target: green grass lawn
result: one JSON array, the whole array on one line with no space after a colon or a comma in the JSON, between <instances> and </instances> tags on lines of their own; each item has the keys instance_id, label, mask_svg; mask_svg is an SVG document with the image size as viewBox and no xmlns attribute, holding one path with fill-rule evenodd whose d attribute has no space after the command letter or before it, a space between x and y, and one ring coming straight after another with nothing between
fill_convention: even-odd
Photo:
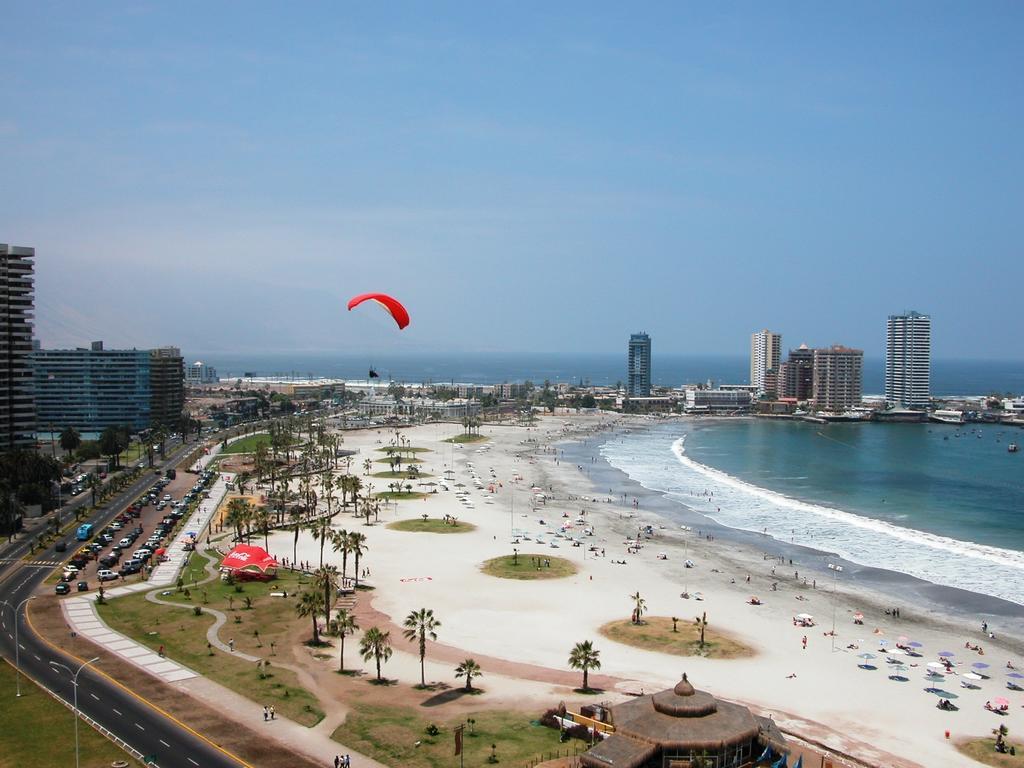
<instances>
[{"instance_id":1,"label":"green grass lawn","mask_svg":"<svg viewBox=\"0 0 1024 768\"><path fill-rule=\"evenodd\" d=\"M460 764L458 758L453 758L453 727L465 723L462 718L434 719L429 710L366 704L353 699L350 704L352 710L343 725L334 731L332 738L388 765L399 765L405 768L446 768ZM468 768L478 768L488 764L492 744L496 745L496 755L500 765L521 766L533 758L545 756L560 749L563 755L574 748L572 744L559 744L557 730L534 724L528 713L504 710L482 710L471 715L475 720L473 735L467 725L464 735L464 765ZM436 736L427 735L426 728L433 723L441 730Z\"/></svg>"},{"instance_id":2,"label":"green grass lawn","mask_svg":"<svg viewBox=\"0 0 1024 768\"><path fill-rule=\"evenodd\" d=\"M392 500L414 500L426 498L433 494L417 492L404 492L387 491L374 494L374 498Z\"/></svg>"},{"instance_id":3,"label":"green grass lawn","mask_svg":"<svg viewBox=\"0 0 1024 768\"><path fill-rule=\"evenodd\" d=\"M308 585L309 580L297 574L283 571L278 579L270 582L248 582L239 584L241 591L219 579L192 589L192 577L204 578L200 571L191 565L183 574L186 587L180 593L170 586L161 598L185 606L181 608L158 605L146 600L143 594L117 598L98 608L104 620L113 628L154 649L163 645L167 656L258 703L273 704L280 713L308 727L314 725L324 717L320 704L314 696L300 687L294 672L273 666L289 625L296 621L295 606L298 594ZM215 649L210 656L205 632L215 619L209 614L195 615L190 607L195 605L206 605L225 612L230 619L219 632L222 642L234 638L236 650L270 660L269 676L262 680L254 664ZM271 591L287 591L288 598L269 596ZM245 606L246 596L251 600L251 609Z\"/></svg>"},{"instance_id":4,"label":"green grass lawn","mask_svg":"<svg viewBox=\"0 0 1024 768\"><path fill-rule=\"evenodd\" d=\"M271 446L271 439L269 433L260 433L249 435L229 444L226 448L221 451L222 454L241 454L254 453L260 444L265 444L269 450Z\"/></svg>"},{"instance_id":5,"label":"green grass lawn","mask_svg":"<svg viewBox=\"0 0 1024 768\"><path fill-rule=\"evenodd\" d=\"M431 452L431 449L423 447L403 447L399 449L390 446L392 452L403 456L403 458L408 454ZM390 447L375 448L375 450L379 452L387 453Z\"/></svg>"},{"instance_id":6,"label":"green grass lawn","mask_svg":"<svg viewBox=\"0 0 1024 768\"><path fill-rule=\"evenodd\" d=\"M429 518L424 521L422 517L397 521L386 525L389 529L412 532L421 532L445 534L469 532L476 529L475 525L461 521L457 521L453 524L442 519L436 518Z\"/></svg>"},{"instance_id":7,"label":"green grass lawn","mask_svg":"<svg viewBox=\"0 0 1024 768\"><path fill-rule=\"evenodd\" d=\"M373 473L372 476L377 478L394 479L406 479L416 481L420 479L432 477L432 475L425 472L419 472L413 475L408 472L403 470L397 471L385 471Z\"/></svg>"},{"instance_id":8,"label":"green grass lawn","mask_svg":"<svg viewBox=\"0 0 1024 768\"><path fill-rule=\"evenodd\" d=\"M54 765L74 765L73 713L23 676L21 682L22 698L15 697L15 671L8 663L0 663L0 720L4 725L0 730L0 768L50 768ZM109 766L113 761L124 760L133 766L141 765L84 722L79 722L79 746L82 765L90 768L94 766Z\"/></svg>"},{"instance_id":9,"label":"green grass lawn","mask_svg":"<svg viewBox=\"0 0 1024 768\"><path fill-rule=\"evenodd\" d=\"M576 574L578 569L572 562L563 558L555 557L546 554L528 553L519 553L517 557L511 555L494 558L483 563L481 569L484 573L495 577L520 580L530 580L560 578ZM550 566L537 567L534 561L538 559L542 561L550 561Z\"/></svg>"},{"instance_id":10,"label":"green grass lawn","mask_svg":"<svg viewBox=\"0 0 1024 768\"><path fill-rule=\"evenodd\" d=\"M600 628L600 633L611 640L634 647L682 656L699 656L724 659L749 657L753 655L753 650L733 639L709 629L705 630L705 644L701 648L699 631L692 618L680 617L674 633L671 617L644 617L643 622L638 625L627 619L607 623Z\"/></svg>"},{"instance_id":11,"label":"green grass lawn","mask_svg":"<svg viewBox=\"0 0 1024 768\"><path fill-rule=\"evenodd\" d=\"M999 768L1019 768L1024 765L1024 750L1019 742L1009 737L1004 737L1007 744L1014 744L1017 754L1012 756L1007 753L999 753L995 751L995 737L985 737L973 740L957 742L956 747L961 753L980 763Z\"/></svg>"},{"instance_id":12,"label":"green grass lawn","mask_svg":"<svg viewBox=\"0 0 1024 768\"><path fill-rule=\"evenodd\" d=\"M443 442L456 443L472 443L485 441L489 438L485 436L477 434L469 434L463 433L447 439Z\"/></svg>"}]
</instances>

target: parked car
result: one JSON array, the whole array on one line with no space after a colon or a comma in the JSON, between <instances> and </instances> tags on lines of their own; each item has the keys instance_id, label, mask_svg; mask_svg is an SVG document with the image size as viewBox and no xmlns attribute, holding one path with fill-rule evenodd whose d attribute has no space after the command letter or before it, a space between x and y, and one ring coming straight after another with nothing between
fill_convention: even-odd
<instances>
[{"instance_id":1,"label":"parked car","mask_svg":"<svg viewBox=\"0 0 1024 768\"><path fill-rule=\"evenodd\" d=\"M89 590L88 581L79 581L77 584L77 592L84 592Z\"/></svg>"},{"instance_id":2,"label":"parked car","mask_svg":"<svg viewBox=\"0 0 1024 768\"><path fill-rule=\"evenodd\" d=\"M88 561L85 557L77 556L70 560L68 564L75 567L77 571L87 566Z\"/></svg>"},{"instance_id":3,"label":"parked car","mask_svg":"<svg viewBox=\"0 0 1024 768\"><path fill-rule=\"evenodd\" d=\"M141 561L132 559L123 564L118 572L121 578L140 572L142 567Z\"/></svg>"},{"instance_id":4,"label":"parked car","mask_svg":"<svg viewBox=\"0 0 1024 768\"><path fill-rule=\"evenodd\" d=\"M98 570L97 577L100 582L116 580L119 578L118 574L111 570L108 569Z\"/></svg>"},{"instance_id":5,"label":"parked car","mask_svg":"<svg viewBox=\"0 0 1024 768\"><path fill-rule=\"evenodd\" d=\"M69 583L59 582L55 587L55 594L60 595L65 595L70 593L71 589Z\"/></svg>"},{"instance_id":6,"label":"parked car","mask_svg":"<svg viewBox=\"0 0 1024 768\"><path fill-rule=\"evenodd\" d=\"M112 568L120 559L120 552L116 553L113 552L100 558L99 563L106 568Z\"/></svg>"}]
</instances>

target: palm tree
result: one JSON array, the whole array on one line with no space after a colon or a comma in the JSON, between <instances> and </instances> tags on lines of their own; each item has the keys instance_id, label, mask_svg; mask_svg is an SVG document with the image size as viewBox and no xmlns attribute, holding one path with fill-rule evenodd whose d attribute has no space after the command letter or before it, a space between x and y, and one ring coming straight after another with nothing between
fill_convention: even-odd
<instances>
[{"instance_id":1,"label":"palm tree","mask_svg":"<svg viewBox=\"0 0 1024 768\"><path fill-rule=\"evenodd\" d=\"M372 658L376 661L377 680L382 681L381 666L382 661L386 662L392 656L392 649L390 643L390 632L383 632L377 627L372 627L365 634L360 643L360 652L364 661L368 661Z\"/></svg>"},{"instance_id":2,"label":"palm tree","mask_svg":"<svg viewBox=\"0 0 1024 768\"><path fill-rule=\"evenodd\" d=\"M332 551L342 553L342 569L341 573L343 586L347 578L347 562L348 556L351 551L351 546L349 540L349 533L344 529L332 532L331 537Z\"/></svg>"},{"instance_id":3,"label":"palm tree","mask_svg":"<svg viewBox=\"0 0 1024 768\"><path fill-rule=\"evenodd\" d=\"M589 692L588 674L590 669L598 670L602 667L599 658L601 652L593 648L592 642L588 640L577 643L573 648L570 654L568 662L570 667L574 669L582 670L583 674L583 680L582 689Z\"/></svg>"},{"instance_id":4,"label":"palm tree","mask_svg":"<svg viewBox=\"0 0 1024 768\"><path fill-rule=\"evenodd\" d=\"M79 433L73 426L68 426L62 430L59 440L61 447L65 451L68 456L80 447L82 441Z\"/></svg>"},{"instance_id":5,"label":"palm tree","mask_svg":"<svg viewBox=\"0 0 1024 768\"><path fill-rule=\"evenodd\" d=\"M363 486L362 482L358 476L349 475L349 488L354 509L357 507L359 496L359 492Z\"/></svg>"},{"instance_id":6,"label":"palm tree","mask_svg":"<svg viewBox=\"0 0 1024 768\"><path fill-rule=\"evenodd\" d=\"M346 636L353 634L359 627L354 616L344 609L340 609L336 620L336 624L340 640L339 667L339 672L344 672L344 646Z\"/></svg>"},{"instance_id":7,"label":"palm tree","mask_svg":"<svg viewBox=\"0 0 1024 768\"><path fill-rule=\"evenodd\" d=\"M269 544L270 514L266 506L262 506L254 509L254 521L259 531L264 535L265 543L265 549L269 552Z\"/></svg>"},{"instance_id":8,"label":"palm tree","mask_svg":"<svg viewBox=\"0 0 1024 768\"><path fill-rule=\"evenodd\" d=\"M320 482L321 496L326 499L328 515L329 518L333 517L333 492L337 486L334 478L333 473L330 469L325 469L320 476Z\"/></svg>"},{"instance_id":9,"label":"palm tree","mask_svg":"<svg viewBox=\"0 0 1024 768\"><path fill-rule=\"evenodd\" d=\"M86 485L91 490L92 506L95 507L97 500L97 491L101 486L101 482L95 473L91 473L87 476Z\"/></svg>"},{"instance_id":10,"label":"palm tree","mask_svg":"<svg viewBox=\"0 0 1024 768\"><path fill-rule=\"evenodd\" d=\"M364 474L369 475L370 471L372 468L372 460L368 458L363 461Z\"/></svg>"},{"instance_id":11,"label":"palm tree","mask_svg":"<svg viewBox=\"0 0 1024 768\"><path fill-rule=\"evenodd\" d=\"M293 564L297 561L297 543L300 532L302 528L302 520L303 512L301 507L293 507L290 512L292 519L292 527L294 532L293 545L293 556L292 560Z\"/></svg>"},{"instance_id":12,"label":"palm tree","mask_svg":"<svg viewBox=\"0 0 1024 768\"><path fill-rule=\"evenodd\" d=\"M313 536L319 543L319 562L321 568L323 565L323 552L325 544L331 537L330 518L320 518L322 519L312 521L309 525L309 529Z\"/></svg>"},{"instance_id":13,"label":"palm tree","mask_svg":"<svg viewBox=\"0 0 1024 768\"><path fill-rule=\"evenodd\" d=\"M472 678L482 676L482 670L478 663L472 658L467 658L455 668L455 676L457 679L465 676L466 680L465 691L472 691Z\"/></svg>"},{"instance_id":14,"label":"palm tree","mask_svg":"<svg viewBox=\"0 0 1024 768\"><path fill-rule=\"evenodd\" d=\"M313 589L302 594L296 606L296 613L300 618L310 617L313 625L313 637L312 641L314 645L320 645L319 629L317 623L317 618L321 612L321 606L323 598L322 593L317 589Z\"/></svg>"},{"instance_id":15,"label":"palm tree","mask_svg":"<svg viewBox=\"0 0 1024 768\"><path fill-rule=\"evenodd\" d=\"M403 634L405 638L411 641L418 641L418 647L421 666L421 686L425 686L425 672L424 668L427 637L435 642L437 638L436 629L442 625L434 616L432 609L423 608L418 611L413 611L405 618Z\"/></svg>"},{"instance_id":16,"label":"palm tree","mask_svg":"<svg viewBox=\"0 0 1024 768\"><path fill-rule=\"evenodd\" d=\"M314 574L314 583L318 588L323 590L323 606L325 618L325 625L329 625L330 619L330 613L332 602L332 595L336 592L338 583L338 572L336 567L332 565L326 565L319 568Z\"/></svg>"},{"instance_id":17,"label":"palm tree","mask_svg":"<svg viewBox=\"0 0 1024 768\"><path fill-rule=\"evenodd\" d=\"M634 607L632 619L632 623L637 624L641 624L641 618L646 608L646 601L643 599L638 591L636 594L630 596L630 599L634 601Z\"/></svg>"},{"instance_id":18,"label":"palm tree","mask_svg":"<svg viewBox=\"0 0 1024 768\"><path fill-rule=\"evenodd\" d=\"M358 588L359 584L359 561L361 556L365 553L367 548L366 543L366 536L358 532L351 532L349 535L349 543L350 551L354 556L355 578L355 587Z\"/></svg>"},{"instance_id":19,"label":"palm tree","mask_svg":"<svg viewBox=\"0 0 1024 768\"><path fill-rule=\"evenodd\" d=\"M247 526L250 521L250 506L249 502L241 498L234 498L228 504L228 511L225 521L236 530L236 540L241 540L243 536L243 527Z\"/></svg>"}]
</instances>

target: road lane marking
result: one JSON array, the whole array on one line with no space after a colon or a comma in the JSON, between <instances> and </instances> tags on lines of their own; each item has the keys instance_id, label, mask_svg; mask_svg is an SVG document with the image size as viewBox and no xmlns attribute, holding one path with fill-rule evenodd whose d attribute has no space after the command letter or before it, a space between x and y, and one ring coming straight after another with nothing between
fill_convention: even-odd
<instances>
[{"instance_id":1,"label":"road lane marking","mask_svg":"<svg viewBox=\"0 0 1024 768\"><path fill-rule=\"evenodd\" d=\"M170 744L165 741L161 739L160 738L159 742L165 746L165 747L170 748Z\"/></svg>"},{"instance_id":2,"label":"road lane marking","mask_svg":"<svg viewBox=\"0 0 1024 768\"><path fill-rule=\"evenodd\" d=\"M116 715L121 716L122 714L121 712L116 709L112 709L112 710Z\"/></svg>"},{"instance_id":3,"label":"road lane marking","mask_svg":"<svg viewBox=\"0 0 1024 768\"><path fill-rule=\"evenodd\" d=\"M146 729L138 723L134 723L135 727L143 731Z\"/></svg>"},{"instance_id":4,"label":"road lane marking","mask_svg":"<svg viewBox=\"0 0 1024 768\"><path fill-rule=\"evenodd\" d=\"M199 764L191 758L187 758L189 762L193 764L194 765L198 766Z\"/></svg>"},{"instance_id":5,"label":"road lane marking","mask_svg":"<svg viewBox=\"0 0 1024 768\"><path fill-rule=\"evenodd\" d=\"M90 693L90 695L94 700L99 701L99 697L92 693Z\"/></svg>"},{"instance_id":6,"label":"road lane marking","mask_svg":"<svg viewBox=\"0 0 1024 768\"><path fill-rule=\"evenodd\" d=\"M37 659L35 660L41 662L42 660L40 656L34 654L34 658Z\"/></svg>"}]
</instances>

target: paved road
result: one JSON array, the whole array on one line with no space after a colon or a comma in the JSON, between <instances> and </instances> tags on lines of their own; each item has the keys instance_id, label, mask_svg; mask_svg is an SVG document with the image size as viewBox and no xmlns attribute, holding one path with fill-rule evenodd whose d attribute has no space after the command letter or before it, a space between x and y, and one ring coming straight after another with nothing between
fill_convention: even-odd
<instances>
[{"instance_id":1,"label":"paved road","mask_svg":"<svg viewBox=\"0 0 1024 768\"><path fill-rule=\"evenodd\" d=\"M247 764L223 752L194 732L125 689L87 668L79 677L78 702L80 711L114 734L146 757L152 757L158 768L237 768ZM52 648L32 631L22 609L17 616L22 674L38 681L70 703L75 695L68 671L50 665L51 660L75 669L79 663ZM11 561L0 564L0 593L11 607L35 593L52 568L41 564L65 559L72 553L55 553L52 547L35 556L39 564ZM88 520L100 529L152 484L153 474L147 472ZM0 604L0 653L14 661L14 641L13 608ZM180 447L167 458L166 466L172 466L195 448L195 444ZM68 742L69 760L73 751L73 739L69 722Z\"/></svg>"}]
</instances>

